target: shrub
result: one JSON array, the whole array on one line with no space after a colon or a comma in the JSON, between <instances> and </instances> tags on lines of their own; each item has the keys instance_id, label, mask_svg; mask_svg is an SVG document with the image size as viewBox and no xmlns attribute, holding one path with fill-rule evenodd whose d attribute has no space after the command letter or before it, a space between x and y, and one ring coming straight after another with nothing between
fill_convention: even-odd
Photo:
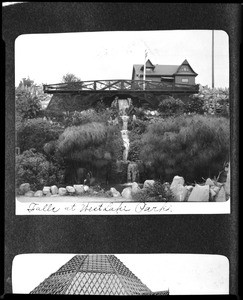
<instances>
[{"instance_id":1,"label":"shrub","mask_svg":"<svg viewBox=\"0 0 243 300\"><path fill-rule=\"evenodd\" d=\"M172 97L168 97L167 99L161 100L158 106L158 111L162 113L163 115L167 116L171 116L175 114L179 114L184 112L184 104L180 99L176 99Z\"/></svg>"},{"instance_id":2,"label":"shrub","mask_svg":"<svg viewBox=\"0 0 243 300\"><path fill-rule=\"evenodd\" d=\"M154 169L156 178L170 182L175 175L183 176L187 180L191 182L195 180L199 180L217 175L224 162L228 161L229 151L229 140L230 136L229 127L229 120L223 117L203 116L197 115L193 116L170 118L154 124L150 125L147 132L143 136L141 142L140 159L144 161L150 169Z\"/></svg>"},{"instance_id":3,"label":"shrub","mask_svg":"<svg viewBox=\"0 0 243 300\"><path fill-rule=\"evenodd\" d=\"M29 182L32 190L42 189L46 185L57 185L63 182L63 176L64 172L61 166L52 162L49 162L43 154L37 152L33 149L24 151L21 155L16 155L16 183L18 187L21 183Z\"/></svg>"},{"instance_id":4,"label":"shrub","mask_svg":"<svg viewBox=\"0 0 243 300\"><path fill-rule=\"evenodd\" d=\"M41 108L41 103L38 97L32 94L30 91L17 88L16 90L15 97L16 103L15 110L16 108L16 113L22 117L20 118L26 119L30 119L38 117L39 112L40 114Z\"/></svg>"},{"instance_id":5,"label":"shrub","mask_svg":"<svg viewBox=\"0 0 243 300\"><path fill-rule=\"evenodd\" d=\"M62 135L60 136L57 147L60 152L65 158L78 161L82 161L89 162L93 164L97 163L101 166L107 163L112 159L116 159L122 155L122 150L119 144L123 144L120 132L114 127L105 125L104 123L93 122L91 123L87 123L83 125L78 126L74 126L66 128Z\"/></svg>"},{"instance_id":6,"label":"shrub","mask_svg":"<svg viewBox=\"0 0 243 300\"><path fill-rule=\"evenodd\" d=\"M146 188L141 190L137 193L133 195L133 199L137 201L143 201L141 202L148 201L165 201L170 202L174 201L173 195L172 195L171 191L166 188L166 185L156 180L154 185L151 185Z\"/></svg>"},{"instance_id":7,"label":"shrub","mask_svg":"<svg viewBox=\"0 0 243 300\"><path fill-rule=\"evenodd\" d=\"M59 125L48 121L41 118L31 119L21 123L17 130L17 146L20 147L21 152L29 149L34 148L39 152L43 152L43 148L45 144L53 140L57 140L59 136L63 131L63 128Z\"/></svg>"}]
</instances>

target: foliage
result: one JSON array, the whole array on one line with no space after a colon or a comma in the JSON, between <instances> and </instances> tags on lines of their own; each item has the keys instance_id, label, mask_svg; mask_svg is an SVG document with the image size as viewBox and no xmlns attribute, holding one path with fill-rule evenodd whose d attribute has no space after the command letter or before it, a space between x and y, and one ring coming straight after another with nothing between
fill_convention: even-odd
<instances>
[{"instance_id":1,"label":"foliage","mask_svg":"<svg viewBox=\"0 0 243 300\"><path fill-rule=\"evenodd\" d=\"M184 103L179 99L178 98L176 99L170 96L169 97L163 100L161 100L158 106L158 111L162 113L166 116L170 116L184 112Z\"/></svg>"},{"instance_id":2,"label":"foliage","mask_svg":"<svg viewBox=\"0 0 243 300\"><path fill-rule=\"evenodd\" d=\"M166 188L165 184L163 184L159 181L155 181L154 185L150 185L146 188L141 189L140 191L133 195L133 199L137 201L143 202L150 201L165 201L170 202L174 200L172 193Z\"/></svg>"},{"instance_id":3,"label":"foliage","mask_svg":"<svg viewBox=\"0 0 243 300\"><path fill-rule=\"evenodd\" d=\"M202 177L207 178L217 174L223 165L224 161L228 161L229 151L229 140L230 136L229 127L229 120L223 117L203 116L196 115L194 116L168 118L157 123L149 125L147 132L143 136L141 140L140 159L144 161L149 169L154 171L155 178L159 178L170 182L175 175L183 176L187 180L191 182L195 180L201 180Z\"/></svg>"},{"instance_id":4,"label":"foliage","mask_svg":"<svg viewBox=\"0 0 243 300\"><path fill-rule=\"evenodd\" d=\"M60 137L58 143L58 149L63 156L68 159L79 161L83 161L88 162L95 164L100 167L107 164L111 159L115 159L119 154L117 152L118 150L117 143L119 139L121 142L121 137L116 128L107 125L103 123L95 122L91 122L79 126L75 126L67 127L63 133ZM122 152L121 148L119 152Z\"/></svg>"},{"instance_id":5,"label":"foliage","mask_svg":"<svg viewBox=\"0 0 243 300\"><path fill-rule=\"evenodd\" d=\"M204 100L199 97L192 96L194 97L190 97L188 101L185 102L184 111L187 114L204 114L206 112Z\"/></svg>"},{"instance_id":6,"label":"foliage","mask_svg":"<svg viewBox=\"0 0 243 300\"><path fill-rule=\"evenodd\" d=\"M18 187L20 184L29 182L32 190L42 189L46 185L57 185L62 183L63 177L63 170L58 163L49 162L43 154L37 152L33 149L24 151L22 154L16 156L16 183Z\"/></svg>"},{"instance_id":7,"label":"foliage","mask_svg":"<svg viewBox=\"0 0 243 300\"><path fill-rule=\"evenodd\" d=\"M229 116L229 89L227 88L224 89L220 88L210 88L206 86L204 87L200 86L199 93L194 95L193 97L196 101L198 100L203 101L204 105L203 110L208 114L214 115Z\"/></svg>"},{"instance_id":8,"label":"foliage","mask_svg":"<svg viewBox=\"0 0 243 300\"><path fill-rule=\"evenodd\" d=\"M62 80L63 83L76 82L78 82L82 80L75 75L71 73L66 73L68 74L63 75Z\"/></svg>"},{"instance_id":9,"label":"foliage","mask_svg":"<svg viewBox=\"0 0 243 300\"><path fill-rule=\"evenodd\" d=\"M16 113L20 118L25 119L29 119L36 118L40 114L41 108L41 104L39 98L31 93L30 91L26 90L18 89L17 87L15 95L16 103Z\"/></svg>"},{"instance_id":10,"label":"foliage","mask_svg":"<svg viewBox=\"0 0 243 300\"><path fill-rule=\"evenodd\" d=\"M43 148L45 144L53 140L57 140L59 136L63 130L63 128L57 124L51 122L47 120L40 118L30 119L26 121L21 123L17 130L17 146L20 147L21 152L27 150L31 148L35 148L39 152L43 152Z\"/></svg>"}]
</instances>

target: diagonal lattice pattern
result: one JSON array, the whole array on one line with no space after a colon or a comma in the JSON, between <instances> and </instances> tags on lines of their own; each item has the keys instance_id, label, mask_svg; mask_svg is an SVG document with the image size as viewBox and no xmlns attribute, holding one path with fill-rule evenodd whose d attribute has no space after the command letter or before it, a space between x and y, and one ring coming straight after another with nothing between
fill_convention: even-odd
<instances>
[{"instance_id":1,"label":"diagonal lattice pattern","mask_svg":"<svg viewBox=\"0 0 243 300\"><path fill-rule=\"evenodd\" d=\"M113 255L105 255L94 254L90 255L76 255L56 272L52 274L31 292L31 294L51 294L96 295L150 295L154 293L124 265L118 258ZM167 291L158 293L168 294Z\"/></svg>"}]
</instances>

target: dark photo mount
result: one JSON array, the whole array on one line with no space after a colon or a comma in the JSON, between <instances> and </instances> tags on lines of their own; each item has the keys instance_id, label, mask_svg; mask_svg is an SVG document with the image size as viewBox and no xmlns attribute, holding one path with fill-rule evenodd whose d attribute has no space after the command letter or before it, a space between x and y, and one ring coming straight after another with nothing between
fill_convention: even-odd
<instances>
[{"instance_id":1,"label":"dark photo mount","mask_svg":"<svg viewBox=\"0 0 243 300\"><path fill-rule=\"evenodd\" d=\"M5 196L4 243L5 247L4 268L5 272L4 287L4 294L12 293L11 280L11 271L13 258L18 254L29 253L180 253L217 254L224 255L230 260L230 295L238 295L238 160L239 82L240 22L241 4L224 4L132 3L115 3L39 2L31 3L25 2L3 7L2 12L3 21L2 25L5 50L5 117L5 134L6 138L5 159ZM227 215L214 215L114 216L15 216L15 130L14 47L15 39L22 34L106 31L148 30L198 29L225 30L229 36L230 70L230 86L231 138L231 157L232 178L231 213Z\"/></svg>"}]
</instances>

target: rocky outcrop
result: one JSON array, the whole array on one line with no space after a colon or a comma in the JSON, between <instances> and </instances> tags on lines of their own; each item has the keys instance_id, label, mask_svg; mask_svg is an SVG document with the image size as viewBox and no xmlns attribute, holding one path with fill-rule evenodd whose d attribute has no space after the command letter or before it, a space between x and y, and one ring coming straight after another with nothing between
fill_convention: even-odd
<instances>
[{"instance_id":1,"label":"rocky outcrop","mask_svg":"<svg viewBox=\"0 0 243 300\"><path fill-rule=\"evenodd\" d=\"M121 194L123 198L128 199L132 199L132 188L130 187L126 187L128 188L124 188Z\"/></svg>"},{"instance_id":2,"label":"rocky outcrop","mask_svg":"<svg viewBox=\"0 0 243 300\"><path fill-rule=\"evenodd\" d=\"M29 191L30 191L30 184L28 183L24 183L20 185L19 188L19 194L23 195Z\"/></svg>"},{"instance_id":3,"label":"rocky outcrop","mask_svg":"<svg viewBox=\"0 0 243 300\"><path fill-rule=\"evenodd\" d=\"M110 191L113 197L120 197L121 195L119 191L117 191L113 186L112 188L111 186Z\"/></svg>"},{"instance_id":4,"label":"rocky outcrop","mask_svg":"<svg viewBox=\"0 0 243 300\"><path fill-rule=\"evenodd\" d=\"M205 185L203 186L196 184L191 193L188 199L188 202L208 202L209 200L209 185Z\"/></svg>"}]
</instances>

